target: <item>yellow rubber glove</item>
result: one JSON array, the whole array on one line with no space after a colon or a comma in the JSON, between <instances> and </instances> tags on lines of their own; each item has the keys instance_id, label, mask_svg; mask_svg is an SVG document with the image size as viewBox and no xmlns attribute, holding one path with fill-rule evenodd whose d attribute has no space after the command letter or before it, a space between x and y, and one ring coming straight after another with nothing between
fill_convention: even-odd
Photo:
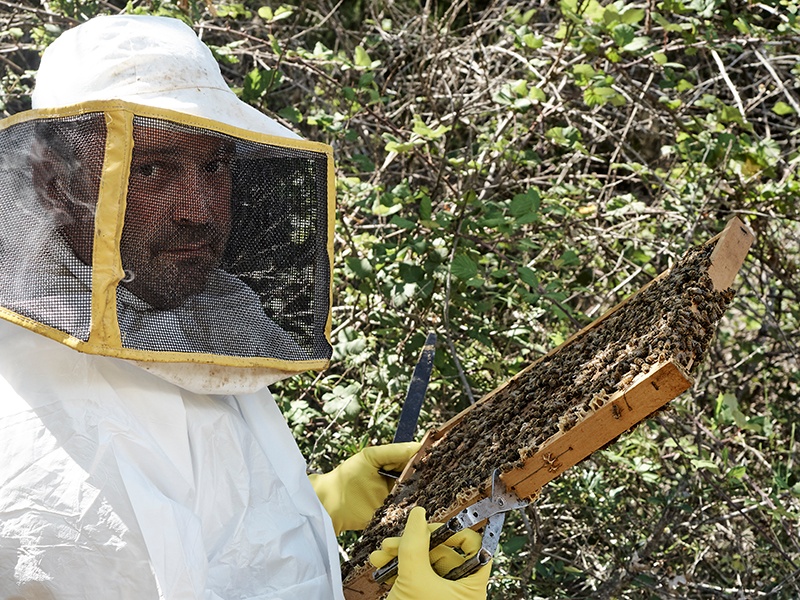
<instances>
[{"instance_id":1,"label":"yellow rubber glove","mask_svg":"<svg viewBox=\"0 0 800 600\"><path fill-rule=\"evenodd\" d=\"M482 535L472 529L466 529L454 534L442 544L429 551L429 562L438 575L443 576L453 569L462 565L466 559L477 553L482 544ZM380 568L398 555L398 550L402 537L392 537L384 539L379 550L373 551L369 556L369 560L375 568ZM428 523L429 533L432 533L442 525L441 523ZM388 582L393 583L396 578L392 578Z\"/></svg>"},{"instance_id":2,"label":"yellow rubber glove","mask_svg":"<svg viewBox=\"0 0 800 600\"><path fill-rule=\"evenodd\" d=\"M379 474L378 469L401 471L422 445L418 441L386 445L368 447L348 459L329 473L308 475L319 500L330 516L337 534L349 530L362 530L371 519L374 513L382 504L394 485L394 480Z\"/></svg>"},{"instance_id":3,"label":"yellow rubber glove","mask_svg":"<svg viewBox=\"0 0 800 600\"><path fill-rule=\"evenodd\" d=\"M427 526L424 507L415 507L409 514L402 538L388 538L382 545L381 550L373 552L370 556L371 563L379 568L393 558L395 549L398 557L398 575L386 600L485 600L487 585L491 569L491 561L470 576L454 581L445 580L437 573L444 574L464 562L465 556L460 556L453 549L440 546L428 552L431 528ZM481 535L471 530L465 530L452 537L446 544L461 548L466 555L474 554L481 546ZM431 566L432 561L437 564Z\"/></svg>"}]
</instances>

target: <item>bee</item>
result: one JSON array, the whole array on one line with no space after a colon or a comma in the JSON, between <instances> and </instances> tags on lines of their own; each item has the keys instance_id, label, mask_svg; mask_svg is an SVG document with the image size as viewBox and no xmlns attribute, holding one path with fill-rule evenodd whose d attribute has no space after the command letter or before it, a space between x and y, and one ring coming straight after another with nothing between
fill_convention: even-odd
<instances>
[{"instance_id":1,"label":"bee","mask_svg":"<svg viewBox=\"0 0 800 600\"><path fill-rule=\"evenodd\" d=\"M613 418L617 420L621 418L621 411L619 407L616 403L612 403L611 407L611 411Z\"/></svg>"}]
</instances>

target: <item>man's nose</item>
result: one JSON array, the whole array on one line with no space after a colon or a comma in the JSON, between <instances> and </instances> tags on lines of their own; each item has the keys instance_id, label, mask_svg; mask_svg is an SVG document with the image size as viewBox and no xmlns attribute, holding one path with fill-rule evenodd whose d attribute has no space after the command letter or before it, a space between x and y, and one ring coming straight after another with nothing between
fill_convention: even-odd
<instances>
[{"instance_id":1,"label":"man's nose","mask_svg":"<svg viewBox=\"0 0 800 600\"><path fill-rule=\"evenodd\" d=\"M188 171L182 179L178 192L181 196L175 199L173 217L176 222L188 224L205 224L211 222L213 215L211 208L215 190L205 183L201 175L195 171Z\"/></svg>"}]
</instances>

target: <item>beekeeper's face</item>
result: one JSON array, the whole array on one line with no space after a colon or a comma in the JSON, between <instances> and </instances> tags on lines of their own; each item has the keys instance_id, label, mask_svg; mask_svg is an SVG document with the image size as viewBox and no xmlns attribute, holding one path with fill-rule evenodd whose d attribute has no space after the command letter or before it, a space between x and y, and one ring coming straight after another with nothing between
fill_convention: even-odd
<instances>
[{"instance_id":1,"label":"beekeeper's face","mask_svg":"<svg viewBox=\"0 0 800 600\"><path fill-rule=\"evenodd\" d=\"M231 163L234 150L230 141L222 137L175 128L167 129L137 125L134 129L132 155L124 221L120 244L121 262L126 275L122 285L155 308L164 310L180 306L186 299L203 291L213 270L219 265L230 230L231 210ZM50 147L42 152L37 183L61 221L61 231L79 259L88 265L92 264L94 220L105 143L104 136L94 134L92 139L67 151Z\"/></svg>"},{"instance_id":2,"label":"beekeeper's face","mask_svg":"<svg viewBox=\"0 0 800 600\"><path fill-rule=\"evenodd\" d=\"M231 208L231 164L233 153L231 142L218 137L198 133L143 127L134 129L134 144L124 225L120 247L122 265L126 272L126 279L123 283L129 290L156 308L169 309L181 305L186 299L203 291L213 270L219 265L230 230Z\"/></svg>"}]
</instances>

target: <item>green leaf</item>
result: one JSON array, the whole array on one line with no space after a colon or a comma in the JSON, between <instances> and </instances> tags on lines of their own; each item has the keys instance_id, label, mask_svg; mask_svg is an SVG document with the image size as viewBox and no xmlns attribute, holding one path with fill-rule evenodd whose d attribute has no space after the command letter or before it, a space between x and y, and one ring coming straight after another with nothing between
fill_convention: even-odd
<instances>
[{"instance_id":1,"label":"green leaf","mask_svg":"<svg viewBox=\"0 0 800 600\"><path fill-rule=\"evenodd\" d=\"M329 49L323 44L320 42L316 42L313 52L313 57L317 59L330 59L333 55L333 51Z\"/></svg>"},{"instance_id":2,"label":"green leaf","mask_svg":"<svg viewBox=\"0 0 800 600\"><path fill-rule=\"evenodd\" d=\"M424 123L419 115L413 115L413 129L414 133L425 139L432 140L439 139L452 129L450 126L439 125L435 130L430 128L429 126Z\"/></svg>"},{"instance_id":3,"label":"green leaf","mask_svg":"<svg viewBox=\"0 0 800 600\"><path fill-rule=\"evenodd\" d=\"M667 55L661 52L657 52L652 54L652 57L655 63L660 65L664 65L667 61L668 59Z\"/></svg>"},{"instance_id":4,"label":"green leaf","mask_svg":"<svg viewBox=\"0 0 800 600\"><path fill-rule=\"evenodd\" d=\"M538 49L544 46L544 41L542 37L531 33L527 33L522 37L522 41L525 46L531 49Z\"/></svg>"},{"instance_id":5,"label":"green leaf","mask_svg":"<svg viewBox=\"0 0 800 600\"><path fill-rule=\"evenodd\" d=\"M651 18L663 28L665 32L682 32L691 30L695 27L691 22L671 23L666 17L655 11L651 13Z\"/></svg>"},{"instance_id":6,"label":"green leaf","mask_svg":"<svg viewBox=\"0 0 800 600\"><path fill-rule=\"evenodd\" d=\"M527 82L524 80L517 80L512 84L510 89L515 95L519 97L523 97L527 96L528 92Z\"/></svg>"},{"instance_id":7,"label":"green leaf","mask_svg":"<svg viewBox=\"0 0 800 600\"><path fill-rule=\"evenodd\" d=\"M370 276L373 272L372 264L365 258L347 257L344 262L350 270L359 278L365 278Z\"/></svg>"},{"instance_id":8,"label":"green leaf","mask_svg":"<svg viewBox=\"0 0 800 600\"><path fill-rule=\"evenodd\" d=\"M610 102L619 95L613 88L602 86L590 87L584 91L584 101L588 107L589 106L603 105Z\"/></svg>"},{"instance_id":9,"label":"green leaf","mask_svg":"<svg viewBox=\"0 0 800 600\"><path fill-rule=\"evenodd\" d=\"M288 5L281 5L274 13L272 21L276 21L288 18L293 14L294 8Z\"/></svg>"},{"instance_id":10,"label":"green leaf","mask_svg":"<svg viewBox=\"0 0 800 600\"><path fill-rule=\"evenodd\" d=\"M399 275L402 281L409 283L422 283L425 279L425 271L419 266L415 264L405 263L400 263L399 268Z\"/></svg>"},{"instance_id":11,"label":"green leaf","mask_svg":"<svg viewBox=\"0 0 800 600\"><path fill-rule=\"evenodd\" d=\"M638 200L630 194L625 194L620 196L616 196L609 201L607 205L607 215L613 217L618 217L629 214L640 214L644 212L647 207L642 201Z\"/></svg>"},{"instance_id":12,"label":"green leaf","mask_svg":"<svg viewBox=\"0 0 800 600\"><path fill-rule=\"evenodd\" d=\"M394 152L401 154L409 152L418 146L426 144L425 140L417 138L416 140L408 141L403 141L388 133L381 134L384 140L386 140L385 149L388 152Z\"/></svg>"},{"instance_id":13,"label":"green leaf","mask_svg":"<svg viewBox=\"0 0 800 600\"><path fill-rule=\"evenodd\" d=\"M581 574L585 572L584 571L574 566L570 565L565 565L563 569L565 573L577 574Z\"/></svg>"},{"instance_id":14,"label":"green leaf","mask_svg":"<svg viewBox=\"0 0 800 600\"><path fill-rule=\"evenodd\" d=\"M619 24L614 27L611 34L614 41L619 47L623 47L632 42L635 36L635 32L632 26L627 24Z\"/></svg>"},{"instance_id":15,"label":"green leaf","mask_svg":"<svg viewBox=\"0 0 800 600\"><path fill-rule=\"evenodd\" d=\"M684 103L679 99L671 99L665 96L661 96L658 101L663 104L670 109L674 110L680 107Z\"/></svg>"},{"instance_id":16,"label":"green leaf","mask_svg":"<svg viewBox=\"0 0 800 600\"><path fill-rule=\"evenodd\" d=\"M729 479L741 480L746 474L747 468L743 465L739 465L741 466L734 467L726 474Z\"/></svg>"},{"instance_id":17,"label":"green leaf","mask_svg":"<svg viewBox=\"0 0 800 600\"><path fill-rule=\"evenodd\" d=\"M358 67L368 68L372 66L372 61L369 55L363 47L359 45L355 48L354 64Z\"/></svg>"},{"instance_id":18,"label":"green leaf","mask_svg":"<svg viewBox=\"0 0 800 600\"><path fill-rule=\"evenodd\" d=\"M723 104L719 108L719 118L722 123L736 123L741 124L744 122L744 118L738 108L739 107Z\"/></svg>"},{"instance_id":19,"label":"green leaf","mask_svg":"<svg viewBox=\"0 0 800 600\"><path fill-rule=\"evenodd\" d=\"M517 273L522 281L529 286L534 290L538 290L540 284L539 279L534 270L528 267L517 267Z\"/></svg>"},{"instance_id":20,"label":"green leaf","mask_svg":"<svg viewBox=\"0 0 800 600\"><path fill-rule=\"evenodd\" d=\"M374 72L365 72L360 75L358 85L359 88L367 88L371 87L374 82L375 78Z\"/></svg>"},{"instance_id":21,"label":"green leaf","mask_svg":"<svg viewBox=\"0 0 800 600\"><path fill-rule=\"evenodd\" d=\"M556 262L560 265L565 266L571 266L580 264L580 260L577 254L572 250L565 250Z\"/></svg>"},{"instance_id":22,"label":"green leaf","mask_svg":"<svg viewBox=\"0 0 800 600\"><path fill-rule=\"evenodd\" d=\"M351 160L362 172L366 173L373 172L376 166L373 160L369 156L362 154L358 153L354 153L350 158Z\"/></svg>"},{"instance_id":23,"label":"green leaf","mask_svg":"<svg viewBox=\"0 0 800 600\"><path fill-rule=\"evenodd\" d=\"M595 23L602 23L605 9L597 0L588 0L588 2L584 1L580 2L580 6L583 10L583 14L585 18L590 20Z\"/></svg>"},{"instance_id":24,"label":"green leaf","mask_svg":"<svg viewBox=\"0 0 800 600\"><path fill-rule=\"evenodd\" d=\"M693 0L687 4L687 6L697 11L698 15L705 18L711 18L720 4L722 3L722 0Z\"/></svg>"},{"instance_id":25,"label":"green leaf","mask_svg":"<svg viewBox=\"0 0 800 600\"><path fill-rule=\"evenodd\" d=\"M377 216L386 216L393 215L401 211L404 206L389 195L384 195L377 199L376 199L372 206L372 212Z\"/></svg>"},{"instance_id":26,"label":"green leaf","mask_svg":"<svg viewBox=\"0 0 800 600\"><path fill-rule=\"evenodd\" d=\"M289 405L290 406L289 410L286 414L287 421L292 425L297 425L304 426L311 422L313 418L313 412L311 411L307 402L303 400L292 400Z\"/></svg>"},{"instance_id":27,"label":"green leaf","mask_svg":"<svg viewBox=\"0 0 800 600\"><path fill-rule=\"evenodd\" d=\"M502 545L503 553L508 556L512 556L527 545L528 541L528 536L515 536L510 534L505 536Z\"/></svg>"},{"instance_id":28,"label":"green leaf","mask_svg":"<svg viewBox=\"0 0 800 600\"><path fill-rule=\"evenodd\" d=\"M773 105L772 110L776 115L783 116L793 114L797 111L790 105L782 101L778 101Z\"/></svg>"},{"instance_id":29,"label":"green leaf","mask_svg":"<svg viewBox=\"0 0 800 600\"><path fill-rule=\"evenodd\" d=\"M393 215L390 223L396 226L401 228L410 230L416 228L416 223L408 219L401 217L398 215Z\"/></svg>"},{"instance_id":30,"label":"green leaf","mask_svg":"<svg viewBox=\"0 0 800 600\"><path fill-rule=\"evenodd\" d=\"M572 71L576 81L580 85L586 85L591 78L595 76L596 72L592 66L586 63L582 63L574 66Z\"/></svg>"},{"instance_id":31,"label":"green leaf","mask_svg":"<svg viewBox=\"0 0 800 600\"><path fill-rule=\"evenodd\" d=\"M258 9L258 16L265 20L268 23L273 23L292 16L294 9L290 6L283 4L273 11L269 6L263 6Z\"/></svg>"},{"instance_id":32,"label":"green leaf","mask_svg":"<svg viewBox=\"0 0 800 600\"><path fill-rule=\"evenodd\" d=\"M691 459L691 465L697 469L707 469L713 471L718 471L719 469L718 465L710 460L700 459Z\"/></svg>"},{"instance_id":33,"label":"green leaf","mask_svg":"<svg viewBox=\"0 0 800 600\"><path fill-rule=\"evenodd\" d=\"M359 413L361 408L357 398L362 385L358 383L354 383L347 386L336 385L332 391L323 394L323 411L328 414L333 416L344 415L349 418L355 417Z\"/></svg>"},{"instance_id":34,"label":"green leaf","mask_svg":"<svg viewBox=\"0 0 800 600\"><path fill-rule=\"evenodd\" d=\"M553 127L545 132L545 136L555 144L566 147L571 147L577 144L580 140L582 136L579 130L572 126L565 127Z\"/></svg>"},{"instance_id":35,"label":"green leaf","mask_svg":"<svg viewBox=\"0 0 800 600\"><path fill-rule=\"evenodd\" d=\"M620 18L622 23L630 25L641 22L645 18L646 14L645 9L641 8L630 8L622 13Z\"/></svg>"},{"instance_id":36,"label":"green leaf","mask_svg":"<svg viewBox=\"0 0 800 600\"><path fill-rule=\"evenodd\" d=\"M275 36L270 34L269 37L270 47L273 53L274 54L279 56L284 52L278 40Z\"/></svg>"},{"instance_id":37,"label":"green leaf","mask_svg":"<svg viewBox=\"0 0 800 600\"><path fill-rule=\"evenodd\" d=\"M628 43L623 46L624 51L633 52L643 49L651 45L652 41L650 37L644 36L638 36Z\"/></svg>"},{"instance_id":38,"label":"green leaf","mask_svg":"<svg viewBox=\"0 0 800 600\"><path fill-rule=\"evenodd\" d=\"M454 258L451 265L451 273L457 278L461 280L467 281L475 277L478 271L477 265L470 257L465 254L457 254Z\"/></svg>"},{"instance_id":39,"label":"green leaf","mask_svg":"<svg viewBox=\"0 0 800 600\"><path fill-rule=\"evenodd\" d=\"M255 68L248 73L243 80L242 99L246 102L252 102L261 98L268 89L280 82L281 76L279 71Z\"/></svg>"},{"instance_id":40,"label":"green leaf","mask_svg":"<svg viewBox=\"0 0 800 600\"><path fill-rule=\"evenodd\" d=\"M534 86L529 89L528 96L529 99L540 102L545 102L547 99L545 92L539 87Z\"/></svg>"},{"instance_id":41,"label":"green leaf","mask_svg":"<svg viewBox=\"0 0 800 600\"><path fill-rule=\"evenodd\" d=\"M420 199L420 208L419 212L420 220L426 221L430 221L432 214L432 201L430 196L426 195Z\"/></svg>"},{"instance_id":42,"label":"green leaf","mask_svg":"<svg viewBox=\"0 0 800 600\"><path fill-rule=\"evenodd\" d=\"M509 211L512 216L518 219L522 217L526 217L538 214L540 203L540 195L537 189L531 188L524 194L516 194L509 205Z\"/></svg>"},{"instance_id":43,"label":"green leaf","mask_svg":"<svg viewBox=\"0 0 800 600\"><path fill-rule=\"evenodd\" d=\"M277 113L288 121L297 124L302 122L303 117L299 110L292 106L287 106L277 112Z\"/></svg>"},{"instance_id":44,"label":"green leaf","mask_svg":"<svg viewBox=\"0 0 800 600\"><path fill-rule=\"evenodd\" d=\"M217 5L217 12L219 17L229 17L235 19L240 18L251 19L252 14L243 4L239 3L233 4L225 4Z\"/></svg>"}]
</instances>

